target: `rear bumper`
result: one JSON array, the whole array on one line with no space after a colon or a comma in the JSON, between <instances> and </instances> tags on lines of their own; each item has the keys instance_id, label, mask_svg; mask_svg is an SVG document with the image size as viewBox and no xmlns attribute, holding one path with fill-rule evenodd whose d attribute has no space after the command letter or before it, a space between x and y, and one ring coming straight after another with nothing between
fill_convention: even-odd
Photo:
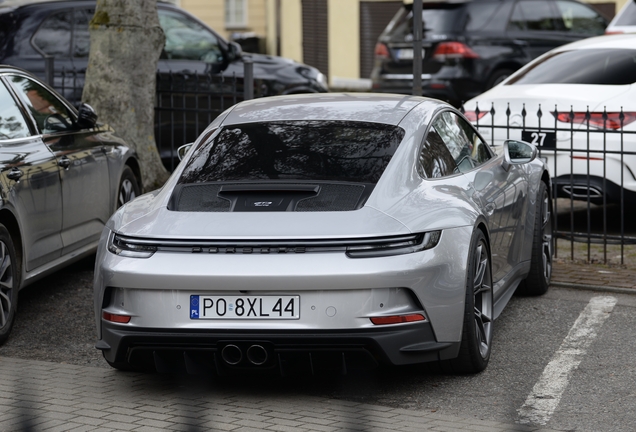
<instances>
[{"instance_id":1,"label":"rear bumper","mask_svg":"<svg viewBox=\"0 0 636 432\"><path fill-rule=\"evenodd\" d=\"M128 328L124 326L102 321L103 337L96 346L110 363L127 363L136 368L169 373L216 373L220 375L249 372L270 372L283 375L295 373L315 373L322 370L329 370L341 373L357 369L371 369L381 364L403 365L449 359L458 356L459 342L437 343L429 322L361 330L299 331L269 331L185 330ZM234 353L240 353L235 364L227 361L225 348L230 345ZM259 347L260 359L254 363L247 352L254 346Z\"/></svg>"}]
</instances>

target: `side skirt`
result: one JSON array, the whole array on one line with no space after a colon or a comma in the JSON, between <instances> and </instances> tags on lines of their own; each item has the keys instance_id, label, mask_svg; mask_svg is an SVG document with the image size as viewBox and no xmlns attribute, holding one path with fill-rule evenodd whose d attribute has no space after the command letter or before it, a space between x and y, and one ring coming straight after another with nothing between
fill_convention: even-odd
<instances>
[{"instance_id":1,"label":"side skirt","mask_svg":"<svg viewBox=\"0 0 636 432\"><path fill-rule=\"evenodd\" d=\"M498 317L505 307L514 293L520 282L526 277L530 270L531 261L525 261L518 264L505 276L500 280L494 284L494 319L498 318Z\"/></svg>"}]
</instances>

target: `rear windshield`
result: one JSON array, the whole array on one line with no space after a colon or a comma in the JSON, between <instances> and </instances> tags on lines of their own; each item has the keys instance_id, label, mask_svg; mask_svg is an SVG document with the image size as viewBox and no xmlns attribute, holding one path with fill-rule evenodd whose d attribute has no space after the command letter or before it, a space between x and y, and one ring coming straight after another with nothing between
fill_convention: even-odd
<instances>
[{"instance_id":1,"label":"rear windshield","mask_svg":"<svg viewBox=\"0 0 636 432\"><path fill-rule=\"evenodd\" d=\"M477 3L424 3L422 12L423 30L424 40L434 34L458 33L464 31L487 30L504 30L511 4L503 4L499 1ZM411 6L400 9L387 28L384 33L390 36L391 40L396 42L412 40L413 32L413 17Z\"/></svg>"},{"instance_id":2,"label":"rear windshield","mask_svg":"<svg viewBox=\"0 0 636 432\"><path fill-rule=\"evenodd\" d=\"M545 58L521 74L508 81L507 85L552 83L575 84L622 85L627 85L636 82L636 49L586 49L582 50L559 52Z\"/></svg>"},{"instance_id":3,"label":"rear windshield","mask_svg":"<svg viewBox=\"0 0 636 432\"><path fill-rule=\"evenodd\" d=\"M294 121L244 124L223 128L215 138L198 148L182 174L179 183L193 183L217 181L296 180L377 183L404 136L404 130L396 126L372 123L343 121Z\"/></svg>"},{"instance_id":4,"label":"rear windshield","mask_svg":"<svg viewBox=\"0 0 636 432\"><path fill-rule=\"evenodd\" d=\"M456 32L462 29L465 24L465 4L441 4L433 6L424 5L422 13L423 29L423 37L426 38L429 32L435 34ZM413 15L411 9L403 7L393 19L386 32L393 41L405 41L412 40L413 30Z\"/></svg>"}]
</instances>

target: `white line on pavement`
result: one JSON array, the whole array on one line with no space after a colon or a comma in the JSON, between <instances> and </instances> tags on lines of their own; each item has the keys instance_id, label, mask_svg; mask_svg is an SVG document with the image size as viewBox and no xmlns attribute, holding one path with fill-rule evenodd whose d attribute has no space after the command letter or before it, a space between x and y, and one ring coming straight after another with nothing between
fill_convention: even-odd
<instances>
[{"instance_id":1,"label":"white line on pavement","mask_svg":"<svg viewBox=\"0 0 636 432\"><path fill-rule=\"evenodd\" d=\"M545 425L557 407L572 374L577 368L585 355L587 350L596 337L599 330L612 311L617 301L616 297L606 296L598 296L592 298L586 307L581 313L552 359L545 368L542 375L523 405L518 411L520 418L518 423Z\"/></svg>"}]
</instances>

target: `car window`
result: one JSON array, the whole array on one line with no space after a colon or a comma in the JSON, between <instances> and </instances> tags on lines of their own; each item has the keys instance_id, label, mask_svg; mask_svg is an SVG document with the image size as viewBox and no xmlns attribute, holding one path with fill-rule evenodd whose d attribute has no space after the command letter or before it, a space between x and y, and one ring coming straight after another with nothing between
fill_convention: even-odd
<instances>
[{"instance_id":1,"label":"car window","mask_svg":"<svg viewBox=\"0 0 636 432\"><path fill-rule=\"evenodd\" d=\"M501 31L505 30L512 5L512 2L505 2L496 1L492 2L476 2L468 3L468 7L466 29L468 31Z\"/></svg>"},{"instance_id":2,"label":"car window","mask_svg":"<svg viewBox=\"0 0 636 432\"><path fill-rule=\"evenodd\" d=\"M78 58L87 58L89 53L90 45L89 24L90 20L94 13L92 10L82 10L78 9L74 11L73 49L73 57Z\"/></svg>"},{"instance_id":3,"label":"car window","mask_svg":"<svg viewBox=\"0 0 636 432\"><path fill-rule=\"evenodd\" d=\"M526 1L522 0L516 4L511 17L508 28L510 30L529 30L548 31L557 30L556 25L556 20L560 19L551 5L551 1Z\"/></svg>"},{"instance_id":4,"label":"car window","mask_svg":"<svg viewBox=\"0 0 636 432\"><path fill-rule=\"evenodd\" d=\"M208 30L196 22L181 13L164 10L159 10L159 21L166 38L165 47L162 56L168 59L178 59L203 61L209 63L219 63L223 61L222 51L219 45L218 38Z\"/></svg>"},{"instance_id":5,"label":"car window","mask_svg":"<svg viewBox=\"0 0 636 432\"><path fill-rule=\"evenodd\" d=\"M439 135L448 149L456 164L458 172L467 172L480 165L491 158L491 154L486 145L477 134L470 124L454 113L449 111L445 111L438 116L433 123L433 127Z\"/></svg>"},{"instance_id":6,"label":"car window","mask_svg":"<svg viewBox=\"0 0 636 432\"><path fill-rule=\"evenodd\" d=\"M466 9L463 4L443 3L428 4L423 3L422 18L423 26L427 33L444 33L455 32L463 27L466 21ZM401 42L411 40L413 36L413 15L411 10L404 7L397 14L387 28L385 33L390 34L392 40Z\"/></svg>"},{"instance_id":7,"label":"car window","mask_svg":"<svg viewBox=\"0 0 636 432\"><path fill-rule=\"evenodd\" d=\"M577 34L596 35L603 34L607 25L606 20L598 14L591 8L582 4L565 0L557 0L556 5L561 14L564 30Z\"/></svg>"},{"instance_id":8,"label":"car window","mask_svg":"<svg viewBox=\"0 0 636 432\"><path fill-rule=\"evenodd\" d=\"M23 138L30 135L28 124L23 115L9 91L1 81L0 83L0 140Z\"/></svg>"},{"instance_id":9,"label":"car window","mask_svg":"<svg viewBox=\"0 0 636 432\"><path fill-rule=\"evenodd\" d=\"M190 159L180 179L179 183L193 183L213 181L258 180L283 180L338 181L368 183L377 183L404 136L404 130L395 126L373 123L338 121L289 121L245 124L225 127L213 140L198 148Z\"/></svg>"},{"instance_id":10,"label":"car window","mask_svg":"<svg viewBox=\"0 0 636 432\"><path fill-rule=\"evenodd\" d=\"M59 99L52 93L36 82L23 76L11 76L9 79L18 94L31 113L35 120L40 133L47 133L65 131L72 127L72 118L69 111Z\"/></svg>"},{"instance_id":11,"label":"car window","mask_svg":"<svg viewBox=\"0 0 636 432\"><path fill-rule=\"evenodd\" d=\"M63 11L52 15L45 19L36 32L33 38L33 44L46 54L51 56L68 58L70 55L72 24L72 14L67 11Z\"/></svg>"},{"instance_id":12,"label":"car window","mask_svg":"<svg viewBox=\"0 0 636 432\"><path fill-rule=\"evenodd\" d=\"M636 49L585 49L579 50L559 52L548 55L508 81L506 85L537 84L553 83L558 84L628 85L636 82Z\"/></svg>"},{"instance_id":13,"label":"car window","mask_svg":"<svg viewBox=\"0 0 636 432\"><path fill-rule=\"evenodd\" d=\"M423 144L419 154L417 169L421 177L426 178L438 178L454 174L457 170L457 166L454 159L439 134L432 125Z\"/></svg>"}]
</instances>

